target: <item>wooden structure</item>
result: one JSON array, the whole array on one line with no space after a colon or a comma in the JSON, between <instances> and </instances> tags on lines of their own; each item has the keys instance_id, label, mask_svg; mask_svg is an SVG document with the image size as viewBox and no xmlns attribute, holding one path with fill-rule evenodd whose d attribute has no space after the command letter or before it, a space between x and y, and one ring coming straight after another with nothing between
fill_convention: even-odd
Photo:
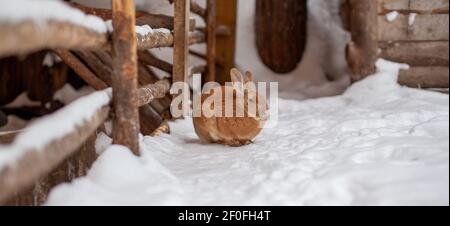
<instances>
[{"instance_id":1,"label":"wooden structure","mask_svg":"<svg viewBox=\"0 0 450 226\"><path fill-rule=\"evenodd\" d=\"M347 61L353 73L352 80L357 81L375 72L375 60L380 57L392 61L409 64L412 68L400 71L399 83L408 86L418 88L449 88L449 0L345 0L342 10L344 21L352 36L352 42L347 45Z\"/></svg>"},{"instance_id":2,"label":"wooden structure","mask_svg":"<svg viewBox=\"0 0 450 226\"><path fill-rule=\"evenodd\" d=\"M75 125L73 130L57 135L57 139L44 139L40 144L32 148L15 145L40 128L36 125L19 132L0 134L0 142L11 146L0 146L0 151L10 148L19 150L11 155L16 155L14 163L0 163L0 204L38 205L43 203L51 187L84 175L96 157L93 143L97 131L105 131L103 124L108 118L113 118L113 135L114 143L127 146L139 156L138 139L139 130L147 136L159 132L169 132L168 124L164 122L168 117L171 97L168 93L172 82L186 81L191 73L204 73L204 81L216 81L216 34L220 37L230 35L230 31L236 29L216 25L216 0L207 0L207 7L203 8L193 0L169 0L174 6L174 17L140 12L135 12L133 0L112 0L112 10L92 8L72 3L67 5L88 14L95 15L106 21L112 19L113 30L103 33L76 24L55 20L49 20L44 25L28 21L17 23L0 23L0 57L31 54L39 50L48 49L53 52L85 82L99 92L93 96L108 96L110 92L108 88L112 86L112 98L95 109L90 109L91 115ZM148 49L170 47L174 49L173 64L157 58ZM207 64L188 70L189 53L204 58ZM189 45L206 42L207 50L205 55L189 51ZM191 12L197 14L206 21L206 28L199 28L191 17ZM135 25L150 25L154 30L145 34L135 32ZM153 68L161 69L171 75L171 79L161 79L154 73ZM57 117L58 111L55 116L50 115L37 123L47 123ZM77 108L78 104L72 104L62 109ZM73 164L78 164L74 174Z\"/></svg>"}]
</instances>

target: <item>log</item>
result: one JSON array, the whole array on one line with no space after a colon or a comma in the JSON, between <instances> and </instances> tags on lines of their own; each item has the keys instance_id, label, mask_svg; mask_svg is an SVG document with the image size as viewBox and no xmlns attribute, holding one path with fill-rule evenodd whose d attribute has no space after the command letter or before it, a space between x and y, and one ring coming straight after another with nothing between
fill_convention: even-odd
<instances>
[{"instance_id":1,"label":"log","mask_svg":"<svg viewBox=\"0 0 450 226\"><path fill-rule=\"evenodd\" d=\"M155 67L168 73L171 74L173 73L173 65L167 62L156 57L155 55L148 51L140 51L138 54L139 60L147 65Z\"/></svg>"},{"instance_id":2,"label":"log","mask_svg":"<svg viewBox=\"0 0 450 226\"><path fill-rule=\"evenodd\" d=\"M399 83L413 88L449 88L449 67L413 67L408 70L404 70L400 71L399 78Z\"/></svg>"},{"instance_id":3,"label":"log","mask_svg":"<svg viewBox=\"0 0 450 226\"><path fill-rule=\"evenodd\" d=\"M411 26L409 23L409 14L404 15L400 14L395 21L389 22L386 17L387 16L382 15L378 16L379 31L378 36L378 41L449 41L449 14L441 14L419 15L416 16L415 21Z\"/></svg>"},{"instance_id":4,"label":"log","mask_svg":"<svg viewBox=\"0 0 450 226\"><path fill-rule=\"evenodd\" d=\"M378 44L378 31L377 0L367 0L363 1L359 0L348 0L349 12L349 24L352 40L347 46L346 51L346 57L348 65L352 72L351 78L353 82L358 81L374 73L375 71L375 62L377 58Z\"/></svg>"},{"instance_id":5,"label":"log","mask_svg":"<svg viewBox=\"0 0 450 226\"><path fill-rule=\"evenodd\" d=\"M385 14L394 11L398 11L402 13L409 13L430 14L437 14L435 13L448 14L449 12L449 1L447 0L388 0L378 0L378 12L381 14Z\"/></svg>"},{"instance_id":6,"label":"log","mask_svg":"<svg viewBox=\"0 0 450 226\"><path fill-rule=\"evenodd\" d=\"M216 24L216 0L207 0L207 14L206 18L207 30L206 34L207 44L207 71L205 79L204 77L204 82L215 82L216 80Z\"/></svg>"},{"instance_id":7,"label":"log","mask_svg":"<svg viewBox=\"0 0 450 226\"><path fill-rule=\"evenodd\" d=\"M54 49L58 48L83 50L86 49L94 50L104 48L108 42L108 38L106 34L97 32L82 26L76 25L66 22L50 20L46 22L37 24L32 21L26 21L18 23L0 23L0 50L0 57L16 55L23 55L43 49L48 48Z\"/></svg>"},{"instance_id":8,"label":"log","mask_svg":"<svg viewBox=\"0 0 450 226\"><path fill-rule=\"evenodd\" d=\"M112 82L112 69L108 66L102 63L102 62L93 52L85 51L77 51L76 54L79 58L81 58L84 63L88 65L91 70L108 86L111 86Z\"/></svg>"},{"instance_id":9,"label":"log","mask_svg":"<svg viewBox=\"0 0 450 226\"><path fill-rule=\"evenodd\" d=\"M216 54L216 79L220 84L225 85L226 82L230 82L230 77L229 73L231 69L235 67L236 36L237 16L237 0L216 0L217 8L217 24L221 25L226 26L227 30L227 35L222 35L220 25L217 29Z\"/></svg>"},{"instance_id":10,"label":"log","mask_svg":"<svg viewBox=\"0 0 450 226\"><path fill-rule=\"evenodd\" d=\"M136 19L136 24L139 25L148 25L153 28L165 28L171 30L175 29L174 28L174 18L170 16L164 15L153 14L150 14L143 16ZM196 21L194 18L190 18L189 21L189 29L191 32L195 30L196 25Z\"/></svg>"},{"instance_id":11,"label":"log","mask_svg":"<svg viewBox=\"0 0 450 226\"><path fill-rule=\"evenodd\" d=\"M166 29L154 29L152 33L142 36L144 35L137 34L137 44L140 51L154 48L165 47L171 47L173 44L173 37L170 31Z\"/></svg>"},{"instance_id":12,"label":"log","mask_svg":"<svg viewBox=\"0 0 450 226\"><path fill-rule=\"evenodd\" d=\"M63 61L66 64L71 68L85 81L92 87L97 90L102 90L108 88L107 84L101 80L88 68L74 55L71 52L63 50L62 50L57 49L53 50Z\"/></svg>"},{"instance_id":13,"label":"log","mask_svg":"<svg viewBox=\"0 0 450 226\"><path fill-rule=\"evenodd\" d=\"M24 155L20 156L17 160L15 164L4 165L0 170L0 203L3 203L7 201L16 194L25 190L31 186L40 178L48 174L64 160L73 154L95 131L106 119L109 114L109 107L105 106L97 111L85 122L77 127L71 132L63 136L59 139L53 141L45 145L44 147L36 149L32 148L28 150L23 150Z\"/></svg>"},{"instance_id":14,"label":"log","mask_svg":"<svg viewBox=\"0 0 450 226\"><path fill-rule=\"evenodd\" d=\"M114 70L112 82L113 86L113 103L115 116L113 120L113 139L115 144L123 145L129 148L135 155L139 155L139 139L138 139L140 128L139 121L138 96L138 76L137 53L137 46L135 28L135 6L133 0L112 0L113 18L113 25L114 29L113 36L113 68Z\"/></svg>"},{"instance_id":15,"label":"log","mask_svg":"<svg viewBox=\"0 0 450 226\"><path fill-rule=\"evenodd\" d=\"M192 12L196 14L205 19L206 19L207 15L207 9L205 9L198 4L195 0L190 0L190 7Z\"/></svg>"},{"instance_id":16,"label":"log","mask_svg":"<svg viewBox=\"0 0 450 226\"><path fill-rule=\"evenodd\" d=\"M95 149L96 133L94 133L82 144L80 148L76 150L74 154L61 163L53 170L40 179L36 180L30 188L26 189L22 192L15 192L14 197L8 198L4 205L8 206L39 206L45 204L50 193L53 188L63 183L68 183L72 181L76 178L86 176L89 169L97 158L97 154Z\"/></svg>"},{"instance_id":17,"label":"log","mask_svg":"<svg viewBox=\"0 0 450 226\"><path fill-rule=\"evenodd\" d=\"M157 99L164 98L170 89L170 82L167 80L161 80L154 84L150 84L146 86L142 87L138 90L138 106L143 106L148 104L154 100Z\"/></svg>"},{"instance_id":18,"label":"log","mask_svg":"<svg viewBox=\"0 0 450 226\"><path fill-rule=\"evenodd\" d=\"M449 66L449 45L448 41L439 41L437 42L396 42L392 43L386 42L381 42L380 45L381 52L380 57L388 60L396 62L405 63L411 66Z\"/></svg>"},{"instance_id":19,"label":"log","mask_svg":"<svg viewBox=\"0 0 450 226\"><path fill-rule=\"evenodd\" d=\"M109 40L109 35L105 33L99 33L83 27L63 22L54 22L50 21L45 26L31 22L24 22L17 24L4 24L0 23L0 31L2 35L0 35L0 57L4 57L16 55L25 55L43 49L66 49L84 51L110 51L111 46ZM173 47L174 41L173 35L166 29L154 29L154 32L146 35L136 35L137 42L139 50L145 50L153 48L169 47ZM205 43L205 36L203 32L195 31L189 35L189 45L201 43Z\"/></svg>"},{"instance_id":20,"label":"log","mask_svg":"<svg viewBox=\"0 0 450 226\"><path fill-rule=\"evenodd\" d=\"M173 31L173 17L165 15L159 14L154 14L143 12L136 12L136 25L140 26L144 25L148 25L153 28L165 28ZM93 15L101 18L106 21L108 20L112 20L112 10L99 8L89 7L76 3L67 3L71 6L80 10L89 15ZM190 23L190 28L192 32L195 28L197 22L192 17L189 21Z\"/></svg>"},{"instance_id":21,"label":"log","mask_svg":"<svg viewBox=\"0 0 450 226\"><path fill-rule=\"evenodd\" d=\"M189 31L188 27L189 13L190 7L189 0L176 0L174 3L174 14L175 12L174 21L174 36L173 67L173 74L172 78L174 83L179 82L184 82L187 76L188 72L188 64L187 66L188 59L188 55L189 47L188 43Z\"/></svg>"}]
</instances>

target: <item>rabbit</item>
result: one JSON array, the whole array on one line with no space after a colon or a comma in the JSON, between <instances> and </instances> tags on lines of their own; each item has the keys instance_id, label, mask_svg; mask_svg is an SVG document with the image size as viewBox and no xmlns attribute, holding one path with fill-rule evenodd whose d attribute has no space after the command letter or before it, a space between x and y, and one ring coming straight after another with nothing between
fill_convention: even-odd
<instances>
[{"instance_id":1,"label":"rabbit","mask_svg":"<svg viewBox=\"0 0 450 226\"><path fill-rule=\"evenodd\" d=\"M196 133L203 142L220 144L235 147L251 144L253 139L260 133L264 124L267 120L267 114L268 110L266 98L261 96L257 93L256 87L253 81L253 76L251 72L247 72L245 76L238 70L233 68L230 73L233 86L225 86L214 88L212 93L202 93L201 98L202 107L208 98L212 97L216 98L221 92L222 98L221 97L223 113L221 117L217 117L209 107L208 109L213 117L205 117L205 112L201 112L199 117L193 117L193 122ZM233 92L233 117L225 117L225 91ZM252 115L249 111L248 102L256 103L256 115ZM244 102L237 104L236 99L237 95L244 95ZM236 113L238 109L243 110L245 117L236 117Z\"/></svg>"}]
</instances>

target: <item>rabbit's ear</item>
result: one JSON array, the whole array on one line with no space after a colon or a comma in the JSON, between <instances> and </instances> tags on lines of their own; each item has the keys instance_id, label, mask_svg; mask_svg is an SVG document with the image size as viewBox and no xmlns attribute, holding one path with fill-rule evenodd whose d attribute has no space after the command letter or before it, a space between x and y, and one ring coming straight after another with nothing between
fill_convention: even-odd
<instances>
[{"instance_id":1,"label":"rabbit's ear","mask_svg":"<svg viewBox=\"0 0 450 226\"><path fill-rule=\"evenodd\" d=\"M251 71L247 71L245 74L244 81L244 83L253 82L253 73Z\"/></svg>"},{"instance_id":2,"label":"rabbit's ear","mask_svg":"<svg viewBox=\"0 0 450 226\"><path fill-rule=\"evenodd\" d=\"M253 81L253 74L249 71L247 71L244 78L244 89L247 90L255 91L256 92L257 88L256 90L256 85Z\"/></svg>"},{"instance_id":3,"label":"rabbit's ear","mask_svg":"<svg viewBox=\"0 0 450 226\"><path fill-rule=\"evenodd\" d=\"M243 75L242 74L238 69L234 68L230 71L231 80L234 84L234 82L239 82L243 83L244 79Z\"/></svg>"},{"instance_id":4,"label":"rabbit's ear","mask_svg":"<svg viewBox=\"0 0 450 226\"><path fill-rule=\"evenodd\" d=\"M244 78L244 77L240 71L235 68L233 68L230 72L231 80L234 88L238 90L243 90Z\"/></svg>"}]
</instances>

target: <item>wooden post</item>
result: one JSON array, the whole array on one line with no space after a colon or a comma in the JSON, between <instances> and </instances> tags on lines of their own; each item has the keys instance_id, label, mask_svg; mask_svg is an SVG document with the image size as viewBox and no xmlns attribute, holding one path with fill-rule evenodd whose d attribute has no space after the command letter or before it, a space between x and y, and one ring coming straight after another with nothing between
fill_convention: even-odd
<instances>
[{"instance_id":1,"label":"wooden post","mask_svg":"<svg viewBox=\"0 0 450 226\"><path fill-rule=\"evenodd\" d=\"M359 0L348 0L350 10L349 13L350 21L349 25L353 41L348 44L346 52L346 56L348 64L353 73L352 77L352 81L358 81L375 72L375 62L377 58L378 44L378 27L377 0L367 0L363 1Z\"/></svg>"},{"instance_id":2,"label":"wooden post","mask_svg":"<svg viewBox=\"0 0 450 226\"><path fill-rule=\"evenodd\" d=\"M139 129L139 117L137 92L138 84L137 53L137 46L135 28L135 6L133 0L112 0L113 18L113 25L114 29L113 36L113 66L114 72L112 81L113 85L113 104L115 113L113 135L114 143L126 146L135 154L139 156L139 145L138 141Z\"/></svg>"},{"instance_id":3,"label":"wooden post","mask_svg":"<svg viewBox=\"0 0 450 226\"><path fill-rule=\"evenodd\" d=\"M206 82L212 82L216 81L216 0L207 0L207 16L206 20L207 26L206 30L207 44L207 71L206 78L203 80Z\"/></svg>"},{"instance_id":4,"label":"wooden post","mask_svg":"<svg viewBox=\"0 0 450 226\"><path fill-rule=\"evenodd\" d=\"M189 42L188 44L189 36L189 22L190 4L190 0L174 0L174 26L173 65L173 83L185 81L188 73L188 62Z\"/></svg>"},{"instance_id":5,"label":"wooden post","mask_svg":"<svg viewBox=\"0 0 450 226\"><path fill-rule=\"evenodd\" d=\"M217 24L222 25L228 27L229 34L225 36L217 36L216 47L216 61L217 65L216 72L216 78L217 82L223 84L230 81L230 71L235 65L235 58L236 36L237 12L237 0L216 0Z\"/></svg>"}]
</instances>

